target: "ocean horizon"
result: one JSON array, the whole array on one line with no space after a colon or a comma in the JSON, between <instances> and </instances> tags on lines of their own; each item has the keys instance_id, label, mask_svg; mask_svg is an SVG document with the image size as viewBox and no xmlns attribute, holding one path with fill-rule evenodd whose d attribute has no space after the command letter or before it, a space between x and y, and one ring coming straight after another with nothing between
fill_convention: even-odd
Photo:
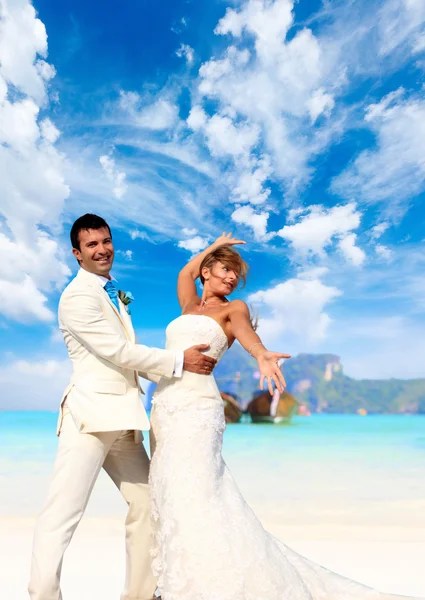
<instances>
[{"instance_id":1,"label":"ocean horizon","mask_svg":"<svg viewBox=\"0 0 425 600\"><path fill-rule=\"evenodd\" d=\"M249 422L228 425L224 437L224 456L247 500L266 521L281 522L283 527L301 523L315 527L322 525L348 528L370 526L395 528L401 536L412 528L425 532L425 415L342 415L314 414L309 417L296 417L287 425L253 424ZM41 510L53 465L58 440L56 433L57 411L2 411L0 415L0 435L2 442L0 449L0 516L33 517ZM124 506L120 496L104 473L96 486L88 508L89 517L123 515Z\"/></svg>"},{"instance_id":2,"label":"ocean horizon","mask_svg":"<svg viewBox=\"0 0 425 600\"><path fill-rule=\"evenodd\" d=\"M395 593L425 596L421 562L425 547L425 415L321 415L295 417L290 425L272 425L244 423L228 425L224 437L224 457L244 496L267 530L305 556L352 579ZM55 434L57 413L53 411L2 411L0 416L0 557L8 567L2 578L2 586L11 600L24 600L30 565L32 537L36 518L44 502L52 470L58 439ZM90 600L100 591L105 600L119 597L125 567L123 547L126 504L105 473L101 472L85 514L65 558L63 577L64 594L71 599Z\"/></svg>"}]
</instances>

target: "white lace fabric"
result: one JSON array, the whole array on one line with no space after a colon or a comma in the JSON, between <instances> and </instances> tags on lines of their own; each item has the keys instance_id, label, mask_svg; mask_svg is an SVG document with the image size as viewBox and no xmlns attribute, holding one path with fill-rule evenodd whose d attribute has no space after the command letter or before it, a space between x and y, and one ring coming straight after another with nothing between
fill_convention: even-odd
<instances>
[{"instance_id":1,"label":"white lace fabric","mask_svg":"<svg viewBox=\"0 0 425 600\"><path fill-rule=\"evenodd\" d=\"M154 395L151 422L155 445L150 474L152 520L154 533L153 566L163 600L364 600L402 598L394 595L386 595L333 573L299 555L267 532L243 498L222 457L222 442L225 425L222 401L213 376L205 376L184 372L182 379L161 380ZM227 337L215 319L201 315L184 315L173 321L167 328L167 348L182 350L195 344L208 343L211 347L206 353L220 360L227 348Z\"/></svg>"}]
</instances>

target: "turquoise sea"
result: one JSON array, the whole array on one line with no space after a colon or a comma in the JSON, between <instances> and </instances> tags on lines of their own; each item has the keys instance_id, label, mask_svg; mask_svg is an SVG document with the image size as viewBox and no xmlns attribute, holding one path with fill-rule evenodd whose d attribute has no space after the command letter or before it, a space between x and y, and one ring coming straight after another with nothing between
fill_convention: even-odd
<instances>
[{"instance_id":1,"label":"turquoise sea","mask_svg":"<svg viewBox=\"0 0 425 600\"><path fill-rule=\"evenodd\" d=\"M346 576L383 590L425 597L422 562L425 549L425 416L394 416L315 415L295 418L290 426L256 425L245 423L228 426L225 435L224 457L245 497L260 519L264 527L303 555ZM31 412L2 412L0 417L0 563L6 567L0 576L2 593L12 600L24 600L30 564L32 536L37 515L45 498L57 445L55 413ZM65 598L84 600L118 598L124 573L123 528L126 510L125 503L105 473L101 474L93 492L86 514L66 555L63 581Z\"/></svg>"},{"instance_id":2,"label":"turquoise sea","mask_svg":"<svg viewBox=\"0 0 425 600\"><path fill-rule=\"evenodd\" d=\"M364 525L425 528L425 416L400 416L314 415L310 417L296 417L290 425L259 425L246 422L228 426L225 435L225 458L246 498L265 520L278 520L283 523L288 522L290 512L292 524L301 522L305 525L328 522L332 525ZM1 412L0 417L0 516L33 516L40 509L48 483L57 445L55 431L57 415L51 412ZM107 480L100 482L94 499L89 506L92 515L114 515L121 510L120 498Z\"/></svg>"}]
</instances>

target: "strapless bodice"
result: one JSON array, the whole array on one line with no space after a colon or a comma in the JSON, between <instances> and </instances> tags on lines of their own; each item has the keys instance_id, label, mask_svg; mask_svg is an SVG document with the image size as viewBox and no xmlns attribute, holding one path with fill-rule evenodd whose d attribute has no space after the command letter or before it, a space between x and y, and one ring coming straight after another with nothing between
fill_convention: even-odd
<instances>
[{"instance_id":1,"label":"strapless bodice","mask_svg":"<svg viewBox=\"0 0 425 600\"><path fill-rule=\"evenodd\" d=\"M209 344L209 349L203 352L219 361L228 347L228 341L223 329L216 320L208 316L191 314L180 316L171 322L166 329L166 346L167 350L181 351L198 344ZM153 404L165 404L182 408L189 405L197 398L198 407L205 403L216 402L221 400L213 375L199 375L184 370L181 378L161 379L154 394Z\"/></svg>"},{"instance_id":2,"label":"strapless bodice","mask_svg":"<svg viewBox=\"0 0 425 600\"><path fill-rule=\"evenodd\" d=\"M166 330L166 348L170 350L184 350L194 345L203 344L209 344L210 348L204 353L219 360L227 349L228 345L227 337L222 328L216 320L211 317L204 315L189 314L180 316L169 324Z\"/></svg>"}]
</instances>

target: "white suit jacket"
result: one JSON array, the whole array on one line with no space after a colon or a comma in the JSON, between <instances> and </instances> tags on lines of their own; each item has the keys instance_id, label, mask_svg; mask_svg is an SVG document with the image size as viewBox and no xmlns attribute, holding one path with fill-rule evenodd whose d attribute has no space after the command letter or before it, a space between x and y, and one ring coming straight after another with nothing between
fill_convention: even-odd
<instances>
[{"instance_id":1,"label":"white suit jacket","mask_svg":"<svg viewBox=\"0 0 425 600\"><path fill-rule=\"evenodd\" d=\"M172 378L176 357L174 352L138 345L130 317L120 300L120 312L111 301L100 280L81 268L77 275L64 290L59 303L59 322L73 367L73 374L62 398L58 427L59 434L62 420L62 407L65 401L79 430L84 433L103 431L128 430L149 430L150 424L140 397L141 390L137 374L156 382L162 377Z\"/></svg>"}]
</instances>

